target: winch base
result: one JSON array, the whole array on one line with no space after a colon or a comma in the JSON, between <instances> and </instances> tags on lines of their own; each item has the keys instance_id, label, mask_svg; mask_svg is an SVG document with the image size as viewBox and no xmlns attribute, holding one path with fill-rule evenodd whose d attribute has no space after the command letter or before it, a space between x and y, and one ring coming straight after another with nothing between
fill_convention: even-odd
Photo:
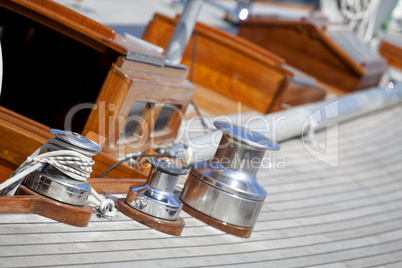
<instances>
[{"instance_id":1,"label":"winch base","mask_svg":"<svg viewBox=\"0 0 402 268\"><path fill-rule=\"evenodd\" d=\"M252 227L246 227L236 226L216 219L202 213L194 209L187 205L183 202L183 210L192 216L200 220L209 225L222 231L239 237L246 238L250 237L251 234L253 229Z\"/></svg>"},{"instance_id":2,"label":"winch base","mask_svg":"<svg viewBox=\"0 0 402 268\"><path fill-rule=\"evenodd\" d=\"M66 204L43 196L22 185L20 185L16 192L15 196L5 196L0 198L1 201L6 201L7 198L12 204L14 198L20 196L27 196L28 199L30 199L28 206L22 209L15 208L15 211L3 211L2 207L6 206L6 202L1 202L0 213L31 213L36 214L70 225L80 227L86 227L90 221L93 211L92 207L87 204L85 206L81 207Z\"/></svg>"},{"instance_id":3,"label":"winch base","mask_svg":"<svg viewBox=\"0 0 402 268\"><path fill-rule=\"evenodd\" d=\"M180 236L184 228L185 224L184 220L180 217L176 220L166 220L154 217L147 214L141 212L133 208L127 204L125 198L119 198L116 203L116 208L121 212L130 218L138 222L154 229L161 232L166 233L171 235Z\"/></svg>"}]
</instances>

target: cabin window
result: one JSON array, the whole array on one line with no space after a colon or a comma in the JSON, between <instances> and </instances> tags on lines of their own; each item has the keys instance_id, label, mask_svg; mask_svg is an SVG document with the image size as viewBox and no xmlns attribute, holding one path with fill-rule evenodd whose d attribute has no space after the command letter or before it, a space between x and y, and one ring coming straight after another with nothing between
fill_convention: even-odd
<instances>
[{"instance_id":1,"label":"cabin window","mask_svg":"<svg viewBox=\"0 0 402 268\"><path fill-rule=\"evenodd\" d=\"M122 144L127 143L136 143L148 136L149 123L154 125L150 137L154 138L164 136L170 134L170 129L176 120L180 120L181 106L169 104L163 105L157 118L155 112L159 108L157 104L145 102L137 101L132 106L119 136L118 143Z\"/></svg>"},{"instance_id":2,"label":"cabin window","mask_svg":"<svg viewBox=\"0 0 402 268\"><path fill-rule=\"evenodd\" d=\"M169 134L169 130L172 125L175 121L176 120L180 120L181 107L177 105L169 104L165 104L162 108L156 121L153 130L151 134L152 137L156 137L164 135Z\"/></svg>"},{"instance_id":3,"label":"cabin window","mask_svg":"<svg viewBox=\"0 0 402 268\"><path fill-rule=\"evenodd\" d=\"M130 142L137 141L142 138L143 132L147 127L148 122L146 121L147 115L151 109L151 103L136 101L132 106L119 136L119 142Z\"/></svg>"}]
</instances>

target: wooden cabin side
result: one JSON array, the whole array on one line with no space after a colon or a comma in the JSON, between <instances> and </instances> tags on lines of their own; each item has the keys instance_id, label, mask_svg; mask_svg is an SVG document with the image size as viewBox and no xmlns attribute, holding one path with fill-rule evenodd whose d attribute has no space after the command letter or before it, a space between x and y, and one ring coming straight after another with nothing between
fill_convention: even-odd
<instances>
[{"instance_id":1,"label":"wooden cabin side","mask_svg":"<svg viewBox=\"0 0 402 268\"><path fill-rule=\"evenodd\" d=\"M271 112L283 109L282 103L288 91L287 86L292 83L290 78L294 77L295 73L282 67L285 61L276 55L244 39L210 27L201 23L197 23L192 37L185 51L182 62L184 64L190 66L190 79L202 88L194 92L195 103L202 108L205 103L203 93L209 89L235 101L239 101L246 106L263 113ZM149 24L144 34L143 39L166 49L178 19L173 19L156 13L153 20ZM305 84L300 86L306 91L311 91L315 102L325 97L325 92ZM301 97L296 103L289 103L289 107L305 102Z\"/></svg>"},{"instance_id":2,"label":"wooden cabin side","mask_svg":"<svg viewBox=\"0 0 402 268\"><path fill-rule=\"evenodd\" d=\"M219 93L236 101L240 101L245 105L263 113L269 111L271 105L273 104L276 93L281 90L281 84L284 78L285 72L275 66L276 62L270 58L266 58L266 61L250 56L252 52L247 54L231 39L225 38L225 35L220 36L215 32L209 32L201 23L197 23L195 27L193 35L184 53L182 64L190 66L190 78L195 83ZM177 20L171 19L161 15L156 14L148 26L144 34L143 39L162 47L167 48L171 36L172 36ZM259 75L264 72L268 75ZM254 71L259 69L259 74ZM265 90L260 90L262 86Z\"/></svg>"},{"instance_id":3,"label":"wooden cabin side","mask_svg":"<svg viewBox=\"0 0 402 268\"><path fill-rule=\"evenodd\" d=\"M49 139L54 137L49 131L48 127L35 121L20 115L0 106L0 133L2 140L0 147L0 183L5 181L15 170L19 166L26 160L27 156L31 155L34 151L44 144ZM101 174L109 167L117 161L102 152L100 152L94 157L95 163L91 177L96 178ZM116 178L144 178L147 176L125 164L121 164L109 173L110 176ZM90 178L88 181L95 189L101 193L105 192L104 181ZM132 183L136 181L131 179L128 183Z\"/></svg>"},{"instance_id":4,"label":"wooden cabin side","mask_svg":"<svg viewBox=\"0 0 402 268\"><path fill-rule=\"evenodd\" d=\"M295 20L283 20L267 17L252 17L240 23L238 35L257 44L264 48L272 51L285 59L287 63L311 75L321 81L341 90L348 92L368 87L377 85L386 68L385 61L376 58L376 62L357 62L328 36L326 31L313 23L306 20L297 21Z\"/></svg>"},{"instance_id":5,"label":"wooden cabin side","mask_svg":"<svg viewBox=\"0 0 402 268\"><path fill-rule=\"evenodd\" d=\"M187 70L182 70L165 66L158 66L124 60L121 69L114 64L111 69L97 100L95 107L91 112L83 132L84 135L94 136L95 140L99 141L105 152L114 157L120 159L130 153L141 152L153 146L158 145L167 140L173 140L177 135L178 128L193 95L194 88L186 79ZM158 118L165 116L162 123ZM131 65L137 65L131 69Z\"/></svg>"}]
</instances>

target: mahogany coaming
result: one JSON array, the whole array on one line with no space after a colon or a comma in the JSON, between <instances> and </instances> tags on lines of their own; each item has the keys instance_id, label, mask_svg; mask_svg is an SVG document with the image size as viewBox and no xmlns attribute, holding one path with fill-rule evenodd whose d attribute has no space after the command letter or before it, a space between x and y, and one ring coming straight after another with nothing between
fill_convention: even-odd
<instances>
[{"instance_id":1,"label":"mahogany coaming","mask_svg":"<svg viewBox=\"0 0 402 268\"><path fill-rule=\"evenodd\" d=\"M307 73L321 81L341 90L347 92L378 85L381 77L386 69L386 65L384 61L379 59L375 62L358 63L336 44L326 33L325 30L309 21L283 20L266 17L255 17L242 21L239 27L238 35L264 48L273 52L282 57L291 65Z\"/></svg>"},{"instance_id":2,"label":"mahogany coaming","mask_svg":"<svg viewBox=\"0 0 402 268\"><path fill-rule=\"evenodd\" d=\"M227 33L221 30L213 28L201 23L196 23L194 32L184 53L182 63L190 67L190 77L195 84L214 91L241 103L246 106L263 113L273 112L282 109L282 101L287 93L288 78L292 78L295 74L283 67L284 59L271 52L260 47L244 39ZM178 18L174 19L156 13L153 19L148 25L144 34L143 39L166 49L174 30ZM318 97L315 101L321 100L326 94L313 94L313 96ZM296 103L288 103L292 106L305 102L300 97ZM316 89L304 85L305 90L315 92ZM200 94L195 93L199 100ZM209 96L205 96L206 102ZM201 105L205 102L201 100Z\"/></svg>"},{"instance_id":3,"label":"mahogany coaming","mask_svg":"<svg viewBox=\"0 0 402 268\"><path fill-rule=\"evenodd\" d=\"M17 167L21 165L26 159L30 155L45 143L49 139L54 137L49 131L48 127L33 120L20 115L5 108L0 106L0 135L1 139L0 148L0 184L10 177ZM140 171L131 167L124 163L119 165L108 174L109 178L101 179L98 178L104 171L117 162L117 160L109 156L103 152L99 152L96 156L92 157L96 163L92 166L93 170L88 182L94 189L100 193L125 193L130 185L137 184L141 184L145 183L147 175ZM114 178L112 181L110 178Z\"/></svg>"}]
</instances>

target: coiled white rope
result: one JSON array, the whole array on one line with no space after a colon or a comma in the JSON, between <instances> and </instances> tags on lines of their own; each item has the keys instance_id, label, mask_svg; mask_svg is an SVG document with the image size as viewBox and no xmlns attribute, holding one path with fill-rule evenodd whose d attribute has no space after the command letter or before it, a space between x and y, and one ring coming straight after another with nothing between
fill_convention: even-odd
<instances>
[{"instance_id":1,"label":"coiled white rope","mask_svg":"<svg viewBox=\"0 0 402 268\"><path fill-rule=\"evenodd\" d=\"M40 167L44 164L48 164L53 166L71 178L80 181L85 182L90 176L94 162L92 159L94 152L78 147L56 138L48 140L45 145L42 146L38 149L13 173L11 177L0 185L0 190L3 190L1 195L13 195L22 181L26 176ZM88 199L88 203L97 210L99 210L101 215L106 218L111 218L116 215L115 203L110 199L106 199L101 196L91 187L91 193L96 199Z\"/></svg>"}]
</instances>

